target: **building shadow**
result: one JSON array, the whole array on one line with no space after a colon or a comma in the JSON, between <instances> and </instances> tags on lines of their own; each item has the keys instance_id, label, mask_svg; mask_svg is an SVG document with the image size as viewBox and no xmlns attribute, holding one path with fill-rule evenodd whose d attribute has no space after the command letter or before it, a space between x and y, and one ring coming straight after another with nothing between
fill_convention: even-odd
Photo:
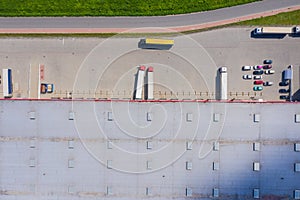
<instances>
[{"instance_id":1,"label":"building shadow","mask_svg":"<svg viewBox=\"0 0 300 200\"><path fill-rule=\"evenodd\" d=\"M298 89L293 95L293 99L292 97L293 101L300 101L300 89Z\"/></svg>"}]
</instances>

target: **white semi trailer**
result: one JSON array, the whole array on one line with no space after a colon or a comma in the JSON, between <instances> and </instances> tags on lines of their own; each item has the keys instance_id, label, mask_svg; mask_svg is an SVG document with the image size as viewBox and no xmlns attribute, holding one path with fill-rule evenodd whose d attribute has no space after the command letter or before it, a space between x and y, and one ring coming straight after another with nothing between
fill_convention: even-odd
<instances>
[{"instance_id":1,"label":"white semi trailer","mask_svg":"<svg viewBox=\"0 0 300 200\"><path fill-rule=\"evenodd\" d=\"M153 67L148 67L147 76L147 100L153 100L154 98L154 93L153 78Z\"/></svg>"},{"instance_id":2,"label":"white semi trailer","mask_svg":"<svg viewBox=\"0 0 300 200\"><path fill-rule=\"evenodd\" d=\"M296 27L260 27L255 29L254 32L255 35L266 34L296 34L300 33L300 27L294 26Z\"/></svg>"},{"instance_id":3,"label":"white semi trailer","mask_svg":"<svg viewBox=\"0 0 300 200\"><path fill-rule=\"evenodd\" d=\"M134 99L139 100L143 99L142 98L142 94L144 85L144 76L146 67L144 66L140 66L138 71L137 78L136 82L135 95Z\"/></svg>"},{"instance_id":4,"label":"white semi trailer","mask_svg":"<svg viewBox=\"0 0 300 200\"><path fill-rule=\"evenodd\" d=\"M220 100L225 100L229 99L227 97L227 67L223 67L225 66L219 68L220 78Z\"/></svg>"}]
</instances>

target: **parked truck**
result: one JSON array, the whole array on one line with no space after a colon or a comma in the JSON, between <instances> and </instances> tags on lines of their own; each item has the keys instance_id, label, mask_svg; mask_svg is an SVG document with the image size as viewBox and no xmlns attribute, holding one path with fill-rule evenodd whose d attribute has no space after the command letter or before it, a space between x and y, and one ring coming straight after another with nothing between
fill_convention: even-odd
<instances>
[{"instance_id":1,"label":"parked truck","mask_svg":"<svg viewBox=\"0 0 300 200\"><path fill-rule=\"evenodd\" d=\"M293 28L295 34L300 34L300 27L296 26Z\"/></svg>"},{"instance_id":2,"label":"parked truck","mask_svg":"<svg viewBox=\"0 0 300 200\"><path fill-rule=\"evenodd\" d=\"M223 66L219 68L220 78L220 94L219 96L220 100L227 100L227 67Z\"/></svg>"},{"instance_id":3,"label":"parked truck","mask_svg":"<svg viewBox=\"0 0 300 200\"><path fill-rule=\"evenodd\" d=\"M3 97L6 98L11 98L13 95L13 91L12 74L12 69L3 69L2 71L3 81L2 79L3 91ZM1 79L1 75L0 78ZM0 82L1 84L1 81Z\"/></svg>"},{"instance_id":4,"label":"parked truck","mask_svg":"<svg viewBox=\"0 0 300 200\"><path fill-rule=\"evenodd\" d=\"M147 90L146 99L149 100L153 100L154 98L154 89L153 74L153 67L149 66L151 67L148 67L147 76L146 75L147 81Z\"/></svg>"},{"instance_id":5,"label":"parked truck","mask_svg":"<svg viewBox=\"0 0 300 200\"><path fill-rule=\"evenodd\" d=\"M134 99L137 100L142 100L142 96L144 85L144 76L146 67L142 65L143 66L139 66L139 68L136 81L136 86L134 95Z\"/></svg>"},{"instance_id":6,"label":"parked truck","mask_svg":"<svg viewBox=\"0 0 300 200\"><path fill-rule=\"evenodd\" d=\"M260 27L255 29L254 32L255 35L266 34L296 34L300 33L300 27L294 26L296 27Z\"/></svg>"}]
</instances>

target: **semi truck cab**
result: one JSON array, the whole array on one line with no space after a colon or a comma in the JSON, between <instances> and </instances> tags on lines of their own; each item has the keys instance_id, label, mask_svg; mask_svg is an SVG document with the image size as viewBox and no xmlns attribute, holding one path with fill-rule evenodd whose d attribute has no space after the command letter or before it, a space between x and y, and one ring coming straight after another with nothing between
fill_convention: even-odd
<instances>
[{"instance_id":1,"label":"semi truck cab","mask_svg":"<svg viewBox=\"0 0 300 200\"><path fill-rule=\"evenodd\" d=\"M254 30L254 34L262 34L262 28L257 28Z\"/></svg>"}]
</instances>

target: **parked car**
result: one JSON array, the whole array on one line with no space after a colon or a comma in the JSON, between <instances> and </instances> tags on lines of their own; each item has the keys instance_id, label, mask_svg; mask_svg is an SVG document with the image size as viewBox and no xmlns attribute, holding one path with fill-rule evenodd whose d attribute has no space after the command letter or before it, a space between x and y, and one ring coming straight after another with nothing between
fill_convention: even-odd
<instances>
[{"instance_id":1,"label":"parked car","mask_svg":"<svg viewBox=\"0 0 300 200\"><path fill-rule=\"evenodd\" d=\"M273 84L273 82L267 81L268 82L264 82L263 85L266 86L272 86Z\"/></svg>"},{"instance_id":2,"label":"parked car","mask_svg":"<svg viewBox=\"0 0 300 200\"><path fill-rule=\"evenodd\" d=\"M247 80L252 79L252 75L243 75L243 79Z\"/></svg>"},{"instance_id":3,"label":"parked car","mask_svg":"<svg viewBox=\"0 0 300 200\"><path fill-rule=\"evenodd\" d=\"M288 86L289 84L289 82L287 81L283 82L281 82L280 81L279 86Z\"/></svg>"},{"instance_id":4,"label":"parked car","mask_svg":"<svg viewBox=\"0 0 300 200\"><path fill-rule=\"evenodd\" d=\"M47 84L47 93L52 93L54 90L54 85L52 84Z\"/></svg>"},{"instance_id":5,"label":"parked car","mask_svg":"<svg viewBox=\"0 0 300 200\"><path fill-rule=\"evenodd\" d=\"M284 95L282 95L281 94L280 99L284 100L288 99L288 96Z\"/></svg>"},{"instance_id":6,"label":"parked car","mask_svg":"<svg viewBox=\"0 0 300 200\"><path fill-rule=\"evenodd\" d=\"M257 65L253 66L254 71L255 70L259 70L263 68L263 66L261 65Z\"/></svg>"},{"instance_id":7,"label":"parked car","mask_svg":"<svg viewBox=\"0 0 300 200\"><path fill-rule=\"evenodd\" d=\"M242 69L244 71L248 71L252 69L252 66L243 66Z\"/></svg>"},{"instance_id":8,"label":"parked car","mask_svg":"<svg viewBox=\"0 0 300 200\"><path fill-rule=\"evenodd\" d=\"M254 86L253 89L255 91L259 91L263 90L263 87L261 86Z\"/></svg>"},{"instance_id":9,"label":"parked car","mask_svg":"<svg viewBox=\"0 0 300 200\"><path fill-rule=\"evenodd\" d=\"M270 64L266 65L265 66L264 64L263 69L271 69L272 67L272 65Z\"/></svg>"},{"instance_id":10,"label":"parked car","mask_svg":"<svg viewBox=\"0 0 300 200\"><path fill-rule=\"evenodd\" d=\"M255 85L260 85L264 83L262 80L257 80L255 81L254 82Z\"/></svg>"},{"instance_id":11,"label":"parked car","mask_svg":"<svg viewBox=\"0 0 300 200\"><path fill-rule=\"evenodd\" d=\"M252 78L254 78L254 80L258 80L262 79L262 76L260 75L256 75Z\"/></svg>"},{"instance_id":12,"label":"parked car","mask_svg":"<svg viewBox=\"0 0 300 200\"><path fill-rule=\"evenodd\" d=\"M257 75L261 75L265 72L262 70L256 70L252 72L254 73L252 74Z\"/></svg>"},{"instance_id":13,"label":"parked car","mask_svg":"<svg viewBox=\"0 0 300 200\"><path fill-rule=\"evenodd\" d=\"M43 94L47 93L47 84L43 83L41 84L40 93Z\"/></svg>"},{"instance_id":14,"label":"parked car","mask_svg":"<svg viewBox=\"0 0 300 200\"><path fill-rule=\"evenodd\" d=\"M267 59L262 62L265 64L272 64L272 60L268 59Z\"/></svg>"},{"instance_id":15,"label":"parked car","mask_svg":"<svg viewBox=\"0 0 300 200\"><path fill-rule=\"evenodd\" d=\"M267 70L266 69L265 74L274 74L276 72L273 70Z\"/></svg>"},{"instance_id":16,"label":"parked car","mask_svg":"<svg viewBox=\"0 0 300 200\"><path fill-rule=\"evenodd\" d=\"M289 89L281 89L280 88L279 93L289 93Z\"/></svg>"}]
</instances>

